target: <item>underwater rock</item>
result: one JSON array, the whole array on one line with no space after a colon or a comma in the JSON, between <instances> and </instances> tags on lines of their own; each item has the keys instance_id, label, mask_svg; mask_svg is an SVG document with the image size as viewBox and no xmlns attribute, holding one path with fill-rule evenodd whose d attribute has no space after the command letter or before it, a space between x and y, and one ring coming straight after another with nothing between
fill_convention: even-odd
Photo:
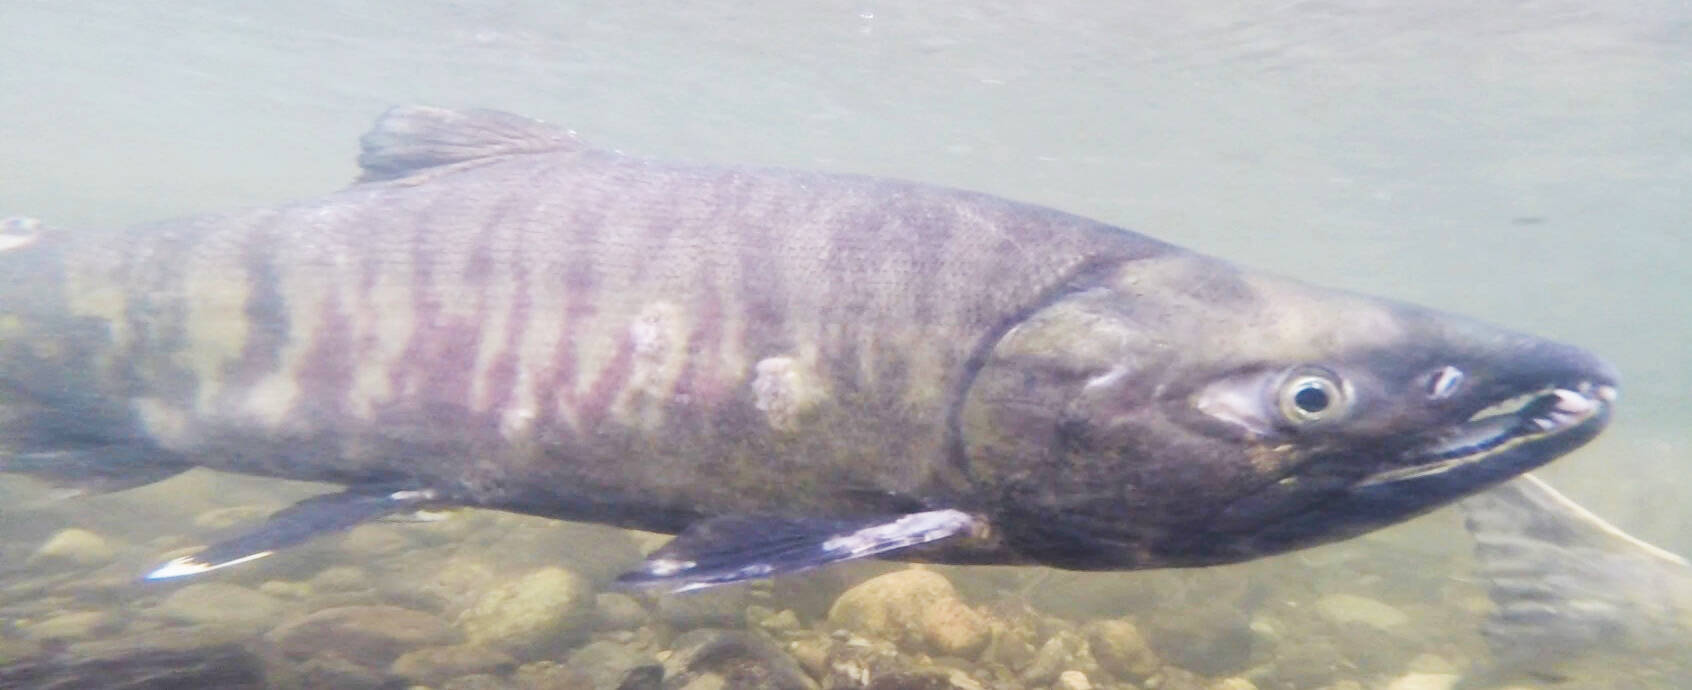
<instances>
[{"instance_id":1,"label":"underwater rock","mask_svg":"<svg viewBox=\"0 0 1692 690\"><path fill-rule=\"evenodd\" d=\"M367 572L361 568L353 566L338 565L325 568L307 582L313 590L320 592L339 592L363 590L369 588L369 577Z\"/></svg>"},{"instance_id":2,"label":"underwater rock","mask_svg":"<svg viewBox=\"0 0 1692 690\"><path fill-rule=\"evenodd\" d=\"M457 622L471 641L499 648L521 657L542 655L562 651L587 635L594 616L596 599L591 585L585 578L562 568L547 566L484 593L476 603L460 615Z\"/></svg>"},{"instance_id":3,"label":"underwater rock","mask_svg":"<svg viewBox=\"0 0 1692 690\"><path fill-rule=\"evenodd\" d=\"M31 565L67 565L81 567L89 567L101 565L111 562L115 554L113 547L103 537L90 531L77 528L66 528L55 533L32 553L26 562Z\"/></svg>"},{"instance_id":4,"label":"underwater rock","mask_svg":"<svg viewBox=\"0 0 1692 690\"><path fill-rule=\"evenodd\" d=\"M1092 690L1093 686L1087 676L1079 671L1071 670L1060 673L1054 688L1057 690Z\"/></svg>"},{"instance_id":5,"label":"underwater rock","mask_svg":"<svg viewBox=\"0 0 1692 690\"><path fill-rule=\"evenodd\" d=\"M390 667L390 672L423 684L438 684L455 677L484 673L502 673L517 667L516 661L509 655L499 651L476 645L449 645L418 648L401 654Z\"/></svg>"},{"instance_id":6,"label":"underwater rock","mask_svg":"<svg viewBox=\"0 0 1692 690\"><path fill-rule=\"evenodd\" d=\"M1256 685L1248 679L1236 676L1222 679L1213 683L1209 686L1208 690L1258 690Z\"/></svg>"},{"instance_id":7,"label":"underwater rock","mask_svg":"<svg viewBox=\"0 0 1692 690\"><path fill-rule=\"evenodd\" d=\"M1119 680L1137 682L1152 675L1162 666L1162 662L1133 623L1123 618L1091 622L1084 630L1091 651L1101 668Z\"/></svg>"},{"instance_id":8,"label":"underwater rock","mask_svg":"<svg viewBox=\"0 0 1692 690\"><path fill-rule=\"evenodd\" d=\"M1397 608L1374 599L1352 594L1341 594L1324 595L1315 603L1315 609L1321 617L1330 623L1340 625L1355 623L1364 625L1380 630L1390 630L1401 627L1409 621L1409 617Z\"/></svg>"},{"instance_id":9,"label":"underwater rock","mask_svg":"<svg viewBox=\"0 0 1692 690\"><path fill-rule=\"evenodd\" d=\"M828 650L828 657L820 676L822 687L832 690L999 690L1022 689L1025 684L1010 682L982 682L964 670L926 662L918 655L901 655L887 642L854 637L836 641Z\"/></svg>"},{"instance_id":10,"label":"underwater rock","mask_svg":"<svg viewBox=\"0 0 1692 690\"><path fill-rule=\"evenodd\" d=\"M828 615L829 623L870 636L892 641L903 646L921 646L939 655L972 658L979 654L992 637L990 620L963 602L950 582L943 576L931 570L912 568L875 577L848 590L836 600Z\"/></svg>"},{"instance_id":11,"label":"underwater rock","mask_svg":"<svg viewBox=\"0 0 1692 690\"><path fill-rule=\"evenodd\" d=\"M1091 655L1084 640L1077 634L1067 631L1062 631L1045 640L1033 660L1021 674L1021 679L1026 683L1032 685L1049 683L1057 680L1064 671L1073 670L1096 670L1099 664Z\"/></svg>"},{"instance_id":12,"label":"underwater rock","mask_svg":"<svg viewBox=\"0 0 1692 690\"><path fill-rule=\"evenodd\" d=\"M1452 662L1439 655L1428 653L1422 653L1411 659L1406 666L1406 671L1411 671L1436 674L1457 674L1459 670Z\"/></svg>"},{"instance_id":13,"label":"underwater rock","mask_svg":"<svg viewBox=\"0 0 1692 690\"><path fill-rule=\"evenodd\" d=\"M621 644L607 641L595 641L584 646L570 655L567 666L581 678L583 690L656 690L660 685L664 676L663 666L650 655Z\"/></svg>"},{"instance_id":14,"label":"underwater rock","mask_svg":"<svg viewBox=\"0 0 1692 690\"><path fill-rule=\"evenodd\" d=\"M952 598L931 602L922 609L920 621L923 639L927 641L929 648L939 655L971 659L979 655L991 638L991 631L987 618L966 604L960 599Z\"/></svg>"},{"instance_id":15,"label":"underwater rock","mask_svg":"<svg viewBox=\"0 0 1692 690\"><path fill-rule=\"evenodd\" d=\"M493 561L511 567L543 567L555 565L565 567L594 583L608 582L619 574L634 568L643 560L643 554L628 531L593 524L560 522L529 516L510 514L497 514L493 521L495 528L487 533L486 545L480 552Z\"/></svg>"},{"instance_id":16,"label":"underwater rock","mask_svg":"<svg viewBox=\"0 0 1692 690\"><path fill-rule=\"evenodd\" d=\"M339 539L339 550L353 557L364 559L390 555L402 552L414 547L415 542L406 529L393 523L382 522L359 525L349 530Z\"/></svg>"},{"instance_id":17,"label":"underwater rock","mask_svg":"<svg viewBox=\"0 0 1692 690\"><path fill-rule=\"evenodd\" d=\"M1150 571L1130 573L1080 572L1045 570L1021 576L1033 580L1024 584L1024 595L1033 606L1047 613L1071 620L1084 620L1103 617L1111 618L1144 614L1179 596L1181 580L1168 574Z\"/></svg>"},{"instance_id":18,"label":"underwater rock","mask_svg":"<svg viewBox=\"0 0 1692 690\"><path fill-rule=\"evenodd\" d=\"M455 553L444 558L421 552L399 556L399 561L379 583L383 597L394 602L439 613L453 619L476 603L478 599L501 582L502 576L490 561Z\"/></svg>"},{"instance_id":19,"label":"underwater rock","mask_svg":"<svg viewBox=\"0 0 1692 690\"><path fill-rule=\"evenodd\" d=\"M272 505L240 505L213 509L202 512L195 516L192 521L195 526L208 530L224 530L245 523L256 523L278 510L282 506Z\"/></svg>"},{"instance_id":20,"label":"underwater rock","mask_svg":"<svg viewBox=\"0 0 1692 690\"><path fill-rule=\"evenodd\" d=\"M303 582L284 580L269 580L264 582L259 586L258 591L267 595L282 599L303 600L311 598L314 592L311 585Z\"/></svg>"},{"instance_id":21,"label":"underwater rock","mask_svg":"<svg viewBox=\"0 0 1692 690\"><path fill-rule=\"evenodd\" d=\"M441 690L509 690L510 685L499 676L488 674L471 674L452 679L446 682L441 686Z\"/></svg>"},{"instance_id":22,"label":"underwater rock","mask_svg":"<svg viewBox=\"0 0 1692 690\"><path fill-rule=\"evenodd\" d=\"M522 665L511 675L512 686L518 690L598 690L590 680L574 669L553 661L539 661ZM652 688L629 688L625 690L655 690Z\"/></svg>"},{"instance_id":23,"label":"underwater rock","mask_svg":"<svg viewBox=\"0 0 1692 690\"><path fill-rule=\"evenodd\" d=\"M273 597L239 585L220 582L199 582L182 587L169 595L153 609L153 613L169 620L197 624L217 624L238 626L255 632L273 625L282 615L283 605Z\"/></svg>"},{"instance_id":24,"label":"underwater rock","mask_svg":"<svg viewBox=\"0 0 1692 690\"><path fill-rule=\"evenodd\" d=\"M683 631L705 627L739 628L744 624L747 605L748 586L718 588L682 593L666 593L659 596L657 604L657 619L678 631Z\"/></svg>"},{"instance_id":25,"label":"underwater rock","mask_svg":"<svg viewBox=\"0 0 1692 690\"><path fill-rule=\"evenodd\" d=\"M632 597L618 593L600 593L595 596L595 629L601 631L632 630L646 623L647 617L646 609Z\"/></svg>"},{"instance_id":26,"label":"underwater rock","mask_svg":"<svg viewBox=\"0 0 1692 690\"><path fill-rule=\"evenodd\" d=\"M829 657L834 641L823 635L813 633L787 643L786 650L789 656L799 663L810 677L820 679L827 675Z\"/></svg>"},{"instance_id":27,"label":"underwater rock","mask_svg":"<svg viewBox=\"0 0 1692 690\"><path fill-rule=\"evenodd\" d=\"M28 659L0 665L0 688L26 688L30 690L82 690L92 688L104 690L184 690L206 688L225 690L258 690L266 686L261 663L257 656L239 645L228 644L187 650L136 648L95 656L65 655Z\"/></svg>"},{"instance_id":28,"label":"underwater rock","mask_svg":"<svg viewBox=\"0 0 1692 690\"><path fill-rule=\"evenodd\" d=\"M31 639L62 639L68 641L93 638L124 627L124 622L106 611L75 611L51 617L45 621L33 622L24 628L24 637Z\"/></svg>"},{"instance_id":29,"label":"underwater rock","mask_svg":"<svg viewBox=\"0 0 1692 690\"><path fill-rule=\"evenodd\" d=\"M67 656L78 658L119 657L155 651L180 652L190 655L197 650L249 642L251 638L251 631L239 625L206 624L145 629L139 624L118 637L70 644L65 651Z\"/></svg>"},{"instance_id":30,"label":"underwater rock","mask_svg":"<svg viewBox=\"0 0 1692 690\"><path fill-rule=\"evenodd\" d=\"M64 613L29 625L23 631L26 637L35 640L79 640L91 638L103 633L114 631L122 626L122 621L110 613L102 611L77 611Z\"/></svg>"},{"instance_id":31,"label":"underwater rock","mask_svg":"<svg viewBox=\"0 0 1692 690\"><path fill-rule=\"evenodd\" d=\"M1271 664L1260 672L1254 671L1253 677L1259 685L1270 690L1304 690L1308 688L1321 688L1342 675L1349 675L1350 661L1334 645L1334 640L1313 635L1305 639L1278 647Z\"/></svg>"},{"instance_id":32,"label":"underwater rock","mask_svg":"<svg viewBox=\"0 0 1692 690\"><path fill-rule=\"evenodd\" d=\"M1206 606L1197 606L1179 615L1173 613L1143 618L1138 622L1151 649L1167 663L1207 676L1224 677L1244 671L1250 663L1256 634L1251 629L1248 614L1234 602L1222 598Z\"/></svg>"},{"instance_id":33,"label":"underwater rock","mask_svg":"<svg viewBox=\"0 0 1692 690\"><path fill-rule=\"evenodd\" d=\"M349 606L324 609L284 624L271 631L267 637L285 656L295 659L339 658L365 668L387 670L402 653L419 647L457 642L459 635L442 620L427 613L391 606Z\"/></svg>"},{"instance_id":34,"label":"underwater rock","mask_svg":"<svg viewBox=\"0 0 1692 690\"><path fill-rule=\"evenodd\" d=\"M1451 690L1456 684L1459 676L1452 674L1410 673L1393 680L1386 686L1386 690Z\"/></svg>"},{"instance_id":35,"label":"underwater rock","mask_svg":"<svg viewBox=\"0 0 1692 690\"><path fill-rule=\"evenodd\" d=\"M286 670L290 681L278 684L283 687L295 687L304 689L331 688L338 690L386 690L394 685L393 680L385 671L362 666L339 656L312 657Z\"/></svg>"},{"instance_id":36,"label":"underwater rock","mask_svg":"<svg viewBox=\"0 0 1692 690\"><path fill-rule=\"evenodd\" d=\"M784 609L779 612L763 617L757 621L757 627L773 634L779 634L798 630L803 626L797 615L792 609Z\"/></svg>"},{"instance_id":37,"label":"underwater rock","mask_svg":"<svg viewBox=\"0 0 1692 690\"><path fill-rule=\"evenodd\" d=\"M731 688L735 690L816 690L819 685L802 671L798 664L771 641L758 633L702 628L684 634L674 639L670 656L664 660L664 687L697 690L712 687Z\"/></svg>"},{"instance_id":38,"label":"underwater rock","mask_svg":"<svg viewBox=\"0 0 1692 690\"><path fill-rule=\"evenodd\" d=\"M988 646L980 656L980 663L999 666L1010 671L1019 671L1027 667L1033 660L1037 651L1034 643L1044 638L1034 627L1033 622L1025 617L993 618L989 625L991 636Z\"/></svg>"}]
</instances>

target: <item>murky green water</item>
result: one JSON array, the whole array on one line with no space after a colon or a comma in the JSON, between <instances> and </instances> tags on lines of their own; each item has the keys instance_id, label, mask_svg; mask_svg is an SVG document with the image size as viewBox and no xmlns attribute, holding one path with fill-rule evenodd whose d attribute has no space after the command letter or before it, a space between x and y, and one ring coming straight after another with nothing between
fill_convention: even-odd
<instances>
[{"instance_id":1,"label":"murky green water","mask_svg":"<svg viewBox=\"0 0 1692 690\"><path fill-rule=\"evenodd\" d=\"M1625 374L1619 419L1601 440L1543 473L1568 493L1631 531L1682 554L1692 553L1692 373L1687 230L1692 223L1692 9L1685 2L1471 2L943 3L822 2L154 3L7 1L0 11L0 215L35 215L58 227L108 226L313 195L349 182L356 137L382 109L401 102L504 109L567 124L593 143L664 157L862 172L978 189L1120 223L1198 250L1317 282L1461 312L1595 349ZM1262 687L1382 687L1409 674L1450 674L1485 656L1476 628L1486 601L1467 576L1467 535L1446 511L1363 540L1248 565L1190 573L1082 575L1013 570L946 570L968 604L1003 628L989 648L949 658L922 640L894 640L905 664L960 669L992 687L1054 687L1064 670L1082 671L1094 687L1198 687L1244 677ZM516 574L560 563L602 575L637 551L623 537L481 514L442 525L375 525L214 582L243 588L198 597L263 614L232 621L195 610L171 588L132 589L125 579L170 549L193 544L219 522L302 497L309 488L198 473L126 494L25 510L41 487L9 478L1 488L1 657L23 657L63 643L144 637L191 624L210 636L285 648L278 626L325 607L383 604L428 611L455 635L474 599ZM698 624L771 630L779 644L827 645L828 601L874 568L755 588L692 618L651 600L594 634L626 648L687 655L671 636ZM549 648L516 648L482 680L422 682L570 687L532 664L568 658L586 636ZM1102 658L1095 619L1134 620L1163 670L1144 675ZM99 533L108 549L77 564L28 563L37 546L67 525ZM1046 640L1058 640L1054 673L1028 673ZM319 672L348 685L370 680L342 667ZM69 611L63 635L30 630ZM790 608L798 625L765 621ZM625 602L599 601L603 619Z\"/></svg>"}]
</instances>

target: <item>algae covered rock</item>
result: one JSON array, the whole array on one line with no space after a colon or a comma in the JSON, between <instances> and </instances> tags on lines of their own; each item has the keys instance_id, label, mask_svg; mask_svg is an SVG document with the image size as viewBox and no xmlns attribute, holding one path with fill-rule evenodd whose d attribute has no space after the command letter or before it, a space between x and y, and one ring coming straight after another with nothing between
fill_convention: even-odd
<instances>
[{"instance_id":1,"label":"algae covered rock","mask_svg":"<svg viewBox=\"0 0 1692 690\"><path fill-rule=\"evenodd\" d=\"M153 610L156 614L170 620L195 624L212 624L231 625L256 630L268 627L281 617L283 606L276 598L242 586L219 582L201 582L185 586L169 595Z\"/></svg>"},{"instance_id":2,"label":"algae covered rock","mask_svg":"<svg viewBox=\"0 0 1692 690\"><path fill-rule=\"evenodd\" d=\"M1058 690L1092 690L1093 686L1089 678L1084 673L1074 670L1069 670L1060 674L1054 687Z\"/></svg>"},{"instance_id":3,"label":"algae covered rock","mask_svg":"<svg viewBox=\"0 0 1692 690\"><path fill-rule=\"evenodd\" d=\"M28 625L23 631L26 637L35 640L79 640L88 639L121 627L122 622L110 613L102 611L74 611L60 614Z\"/></svg>"},{"instance_id":4,"label":"algae covered rock","mask_svg":"<svg viewBox=\"0 0 1692 690\"><path fill-rule=\"evenodd\" d=\"M1114 619L1094 622L1085 627L1086 638L1092 653L1101 667L1118 679L1137 682L1154 674L1163 664L1134 624L1126 620Z\"/></svg>"},{"instance_id":5,"label":"algae covered rock","mask_svg":"<svg viewBox=\"0 0 1692 690\"><path fill-rule=\"evenodd\" d=\"M81 567L88 567L102 565L110 562L114 557L114 550L103 537L90 531L77 528L67 528L57 532L35 550L28 560L30 565L67 565Z\"/></svg>"},{"instance_id":6,"label":"algae covered rock","mask_svg":"<svg viewBox=\"0 0 1692 690\"><path fill-rule=\"evenodd\" d=\"M347 606L324 609L277 627L267 637L286 656L296 659L342 659L363 668L386 670L401 655L415 648L456 642L459 636L445 621L426 613L393 606Z\"/></svg>"},{"instance_id":7,"label":"algae covered rock","mask_svg":"<svg viewBox=\"0 0 1692 690\"><path fill-rule=\"evenodd\" d=\"M701 690L705 688L731 688L735 690L816 690L818 684L804 673L796 661L766 637L752 632L702 628L679 636L673 642L673 650L662 666L665 687L691 688Z\"/></svg>"},{"instance_id":8,"label":"algae covered rock","mask_svg":"<svg viewBox=\"0 0 1692 690\"><path fill-rule=\"evenodd\" d=\"M644 624L647 618L646 609L637 601L628 595L617 593L601 593L595 596L595 611L596 629L601 631L632 630Z\"/></svg>"},{"instance_id":9,"label":"algae covered rock","mask_svg":"<svg viewBox=\"0 0 1692 690\"><path fill-rule=\"evenodd\" d=\"M849 589L836 600L828 615L830 623L873 637L890 640L902 645L924 647L938 655L971 658L980 653L991 638L991 621L959 599L953 586L943 575L930 570L914 568L878 576Z\"/></svg>"},{"instance_id":10,"label":"algae covered rock","mask_svg":"<svg viewBox=\"0 0 1692 690\"><path fill-rule=\"evenodd\" d=\"M522 656L544 654L564 650L587 635L594 619L595 603L593 588L585 578L563 568L548 567L536 570L522 577L487 591L469 608L460 615L457 622L472 642L491 646Z\"/></svg>"},{"instance_id":11,"label":"algae covered rock","mask_svg":"<svg viewBox=\"0 0 1692 690\"><path fill-rule=\"evenodd\" d=\"M679 632L704 627L738 627L744 623L747 604L747 587L724 587L681 593L667 593L660 596L657 603L657 618Z\"/></svg>"},{"instance_id":12,"label":"algae covered rock","mask_svg":"<svg viewBox=\"0 0 1692 690\"><path fill-rule=\"evenodd\" d=\"M1340 625L1349 624L1359 624L1380 630L1391 630L1402 627L1409 621L1409 617L1403 612L1395 607L1377 600L1357 595L1340 593L1324 596L1316 602L1315 607L1321 617L1331 623Z\"/></svg>"},{"instance_id":13,"label":"algae covered rock","mask_svg":"<svg viewBox=\"0 0 1692 690\"><path fill-rule=\"evenodd\" d=\"M571 654L567 665L577 676L582 687L594 690L626 690L659 688L664 674L663 667L651 655L622 644L608 641L596 641L586 645Z\"/></svg>"},{"instance_id":14,"label":"algae covered rock","mask_svg":"<svg viewBox=\"0 0 1692 690\"><path fill-rule=\"evenodd\" d=\"M484 673L501 673L515 668L517 664L511 656L503 652L476 645L449 645L418 648L400 655L389 668L392 673L420 683L439 684L456 677Z\"/></svg>"}]
</instances>

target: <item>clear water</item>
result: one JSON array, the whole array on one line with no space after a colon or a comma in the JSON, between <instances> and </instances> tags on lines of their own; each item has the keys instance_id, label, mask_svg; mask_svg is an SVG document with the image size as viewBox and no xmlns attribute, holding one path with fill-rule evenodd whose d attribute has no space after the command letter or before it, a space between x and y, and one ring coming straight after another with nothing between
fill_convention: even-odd
<instances>
[{"instance_id":1,"label":"clear water","mask_svg":"<svg viewBox=\"0 0 1692 690\"><path fill-rule=\"evenodd\" d=\"M566 124L594 143L649 155L881 174L976 189L1106 219L1221 257L1330 285L1427 304L1584 345L1610 358L1624 373L1624 401L1611 432L1545 474L1570 494L1640 536L1683 554L1692 553L1692 269L1692 116L1692 6L1680 0L1462 2L1007 2L369 2L58 2L7 0L0 7L0 214L31 214L59 227L109 226L319 194L352 179L355 139L381 109L401 103L500 108ZM0 517L7 554L27 553L42 536L65 524L112 524L111 506L177 523L172 496L150 489L134 496ZM1367 541L1368 554L1449 553L1467 548L1455 518L1442 513ZM189 478L218 504L286 502L271 483ZM1336 559L1367 575L1401 568L1321 551L1259 566L1269 582ZM1453 646L1473 642L1471 631L1452 631Z\"/></svg>"}]
</instances>

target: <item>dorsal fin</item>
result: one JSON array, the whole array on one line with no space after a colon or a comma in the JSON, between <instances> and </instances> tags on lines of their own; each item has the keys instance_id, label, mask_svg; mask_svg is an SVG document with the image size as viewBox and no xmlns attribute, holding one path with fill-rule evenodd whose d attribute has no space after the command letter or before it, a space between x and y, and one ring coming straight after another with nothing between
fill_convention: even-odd
<instances>
[{"instance_id":1,"label":"dorsal fin","mask_svg":"<svg viewBox=\"0 0 1692 690\"><path fill-rule=\"evenodd\" d=\"M359 182L391 180L410 176L422 170L458 164L485 158L582 149L582 145L571 131L521 116L494 110L474 110L460 111L424 106L400 106L392 108L379 117L372 129L360 138L361 151L358 161L363 172Z\"/></svg>"}]
</instances>

